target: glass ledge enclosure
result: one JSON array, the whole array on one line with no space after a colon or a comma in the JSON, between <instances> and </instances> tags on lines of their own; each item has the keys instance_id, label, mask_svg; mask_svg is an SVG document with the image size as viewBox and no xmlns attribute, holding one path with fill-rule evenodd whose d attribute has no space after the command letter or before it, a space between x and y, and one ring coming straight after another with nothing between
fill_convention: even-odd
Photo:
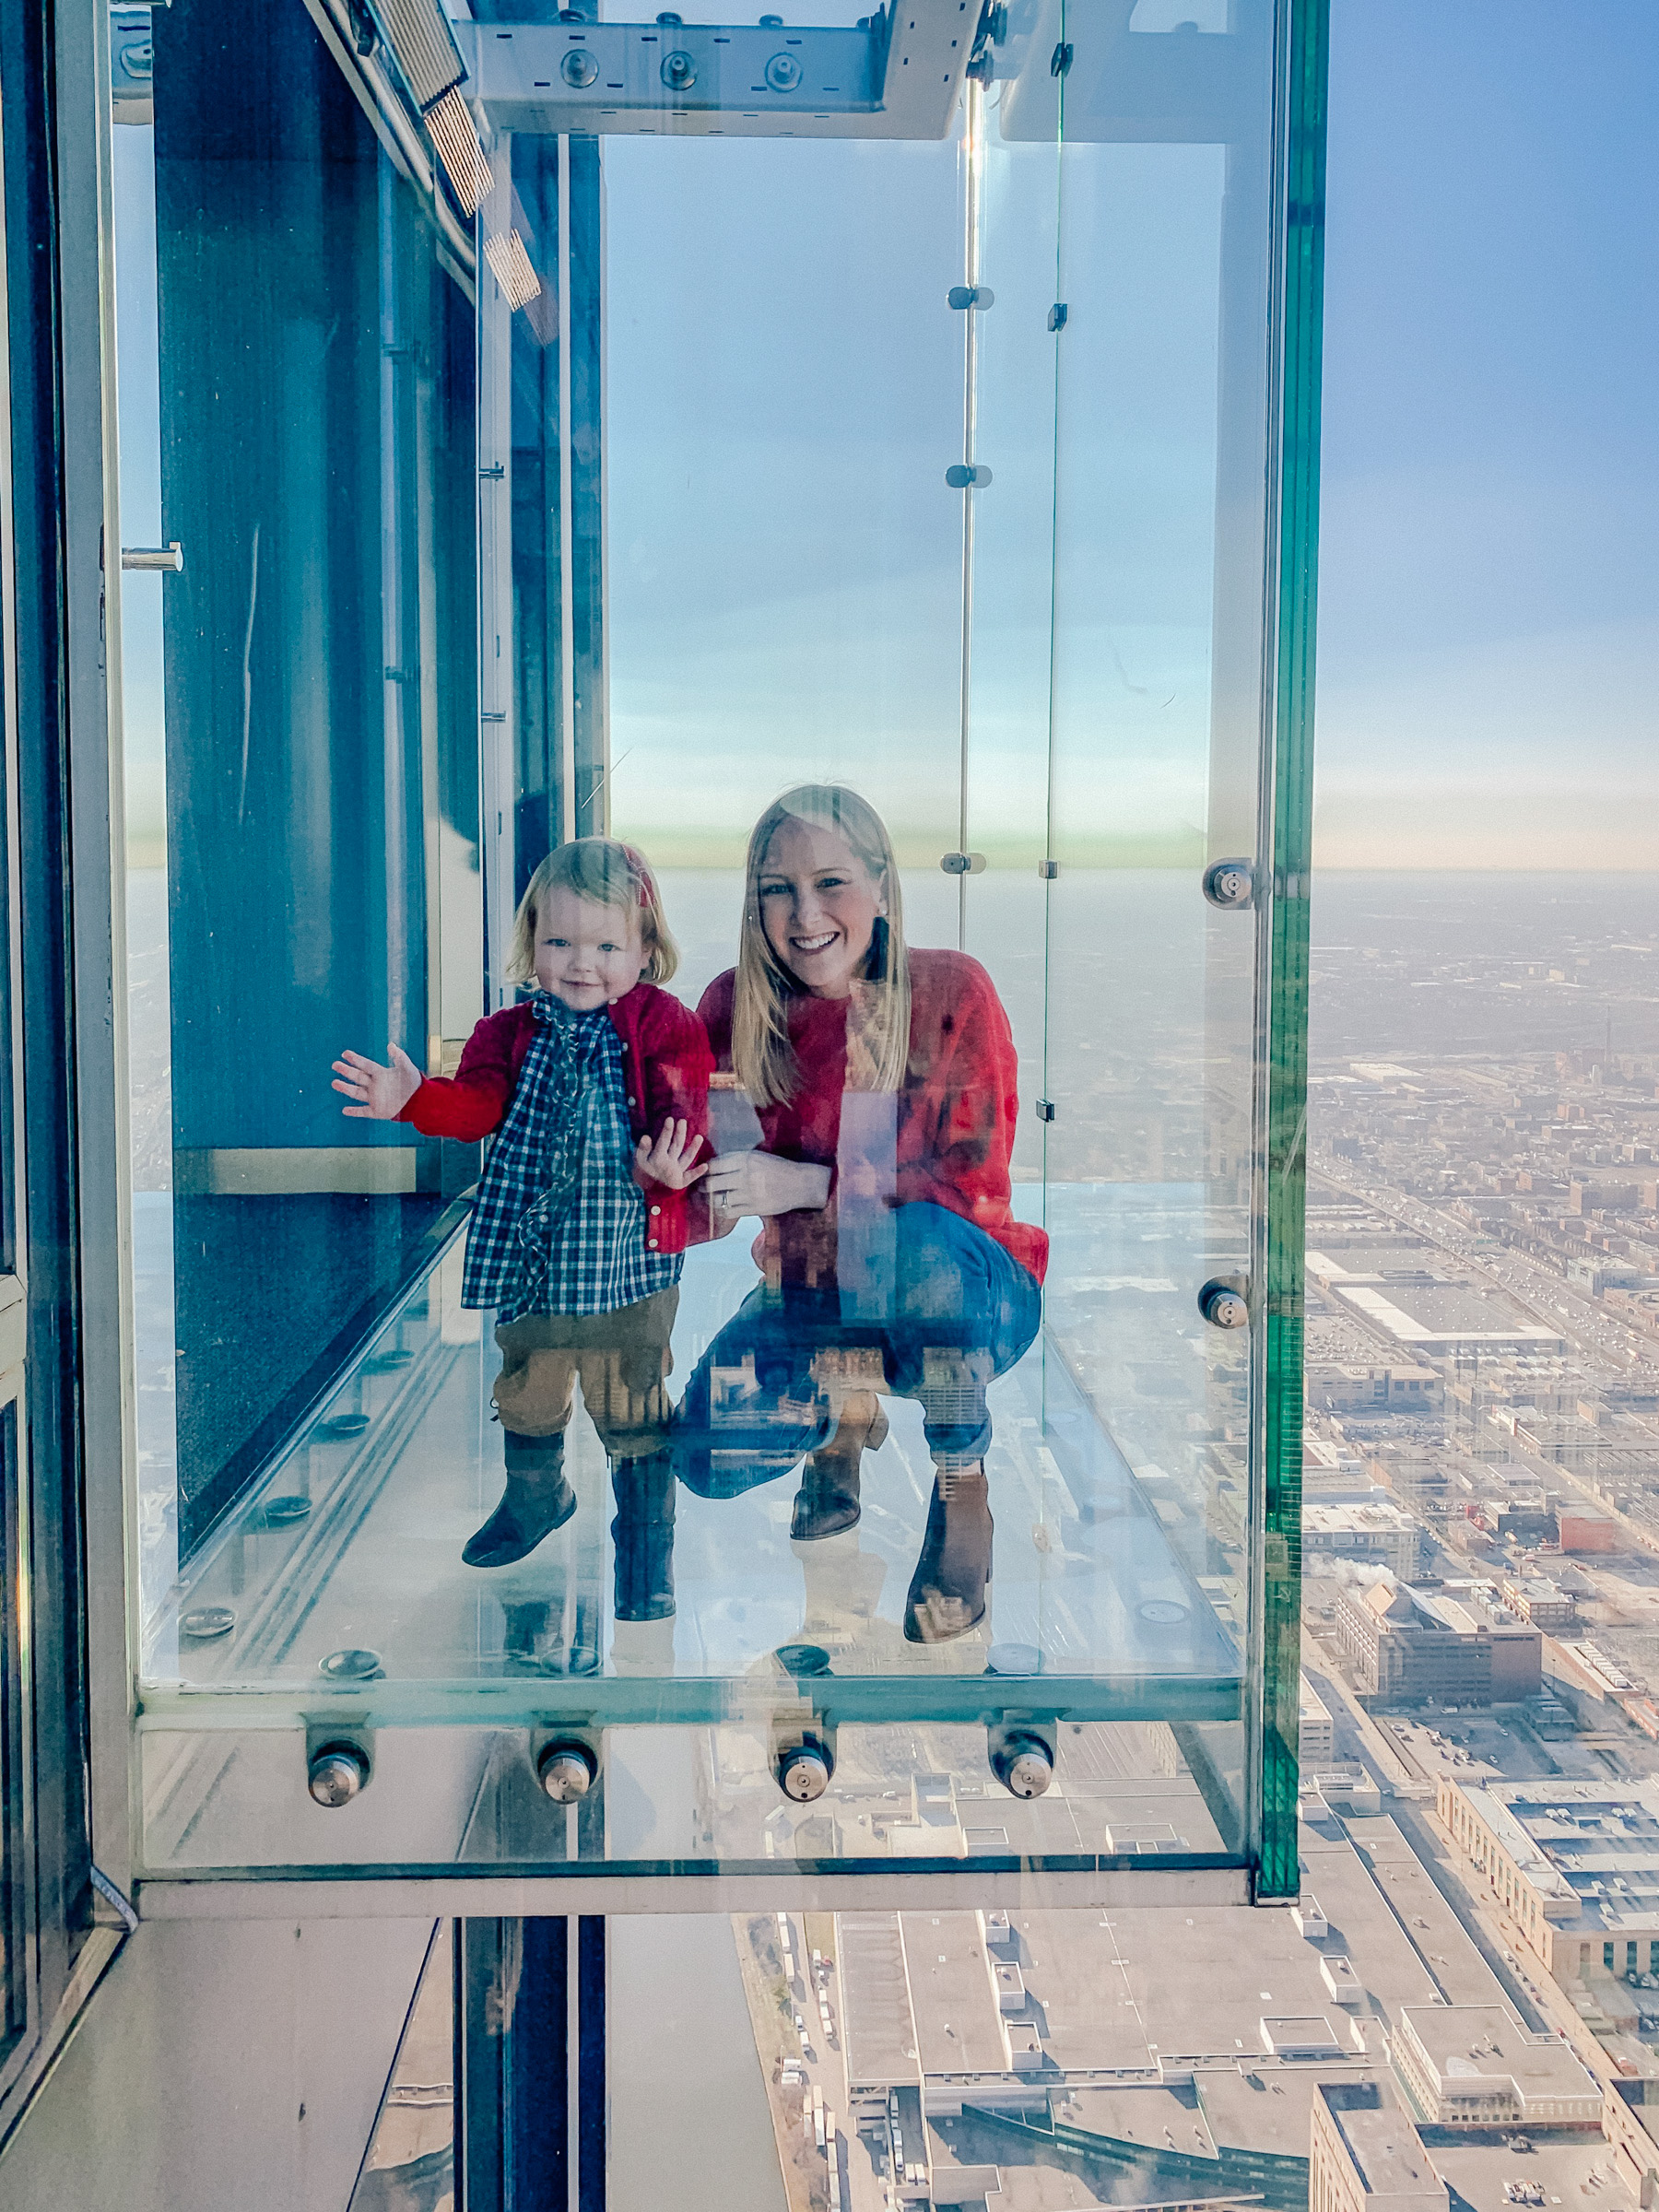
<instances>
[{"instance_id":1,"label":"glass ledge enclosure","mask_svg":"<svg viewBox=\"0 0 1659 2212\"><path fill-rule=\"evenodd\" d=\"M135 1448L127 1467L135 1865L151 1912L235 1884L244 1911L319 1882L394 1911L399 1884L512 1881L535 1911L645 1909L719 1875L735 1896L877 1899L884 1875L975 1887L1040 1872L1076 1901L1171 1877L1215 1898L1294 1894L1303 1040L1323 154L1324 14L1315 0L913 0L909 10L733 25L712 6L644 21L520 0L280 0L232 22L213 0L111 13L110 138L120 680Z\"/></svg>"}]
</instances>

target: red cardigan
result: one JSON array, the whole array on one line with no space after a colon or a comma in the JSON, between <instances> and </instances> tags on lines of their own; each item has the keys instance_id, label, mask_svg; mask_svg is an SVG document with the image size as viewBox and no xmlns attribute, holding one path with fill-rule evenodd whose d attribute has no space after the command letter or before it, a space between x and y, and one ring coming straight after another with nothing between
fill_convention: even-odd
<instances>
[{"instance_id":1,"label":"red cardigan","mask_svg":"<svg viewBox=\"0 0 1659 2212\"><path fill-rule=\"evenodd\" d=\"M702 1021L669 994L643 981L606 1009L623 1047L630 1124L635 1138L658 1135L668 1117L685 1118L692 1134L708 1138L707 1083L713 1063ZM476 1142L500 1127L515 1092L519 1073L537 1026L532 1005L526 1001L486 1017L476 1025L453 1077L426 1078L398 1117L427 1135ZM649 1245L665 1252L683 1252L689 1240L688 1194L639 1177L650 1211Z\"/></svg>"},{"instance_id":2,"label":"red cardigan","mask_svg":"<svg viewBox=\"0 0 1659 2212\"><path fill-rule=\"evenodd\" d=\"M988 974L973 958L949 949L910 950L912 994L909 1070L898 1100L894 1206L928 1201L957 1212L985 1230L1041 1283L1046 1269L1049 1240L1043 1230L1013 1218L1009 1166L1018 1106L1018 1062L1008 1019ZM846 1068L848 1001L822 1000L803 992L788 1003L789 1029L800 1075L794 1098L759 1112L764 1150L835 1169ZM811 1281L832 1269L836 1232L834 1188L822 1213L796 1212L767 1222L767 1249L778 1252L784 1280ZM708 987L699 1008L720 1067L730 1069L735 971L726 971Z\"/></svg>"}]
</instances>

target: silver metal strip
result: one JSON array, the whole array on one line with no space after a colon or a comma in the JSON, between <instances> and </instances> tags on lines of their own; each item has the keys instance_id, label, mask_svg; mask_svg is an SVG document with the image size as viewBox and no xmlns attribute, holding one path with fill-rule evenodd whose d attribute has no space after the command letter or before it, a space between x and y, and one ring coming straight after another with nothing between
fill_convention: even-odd
<instances>
[{"instance_id":1,"label":"silver metal strip","mask_svg":"<svg viewBox=\"0 0 1659 2212\"><path fill-rule=\"evenodd\" d=\"M137 1900L142 1918L176 1920L573 1916L605 1914L938 1911L944 1881L959 1881L965 1900L981 1909L1052 1910L1231 1907L1250 1902L1248 1872L1241 1866L1150 1871L983 1872L968 1860L959 1877L925 1873L816 1875L783 1869L733 1876L620 1875L575 1881L556 1877L484 1878L462 1874L442 1877L146 1880Z\"/></svg>"},{"instance_id":2,"label":"silver metal strip","mask_svg":"<svg viewBox=\"0 0 1659 2212\"><path fill-rule=\"evenodd\" d=\"M82 1439L93 1854L112 1880L126 1890L135 1859L133 1714L137 1609L136 1555L126 1547L125 1526L137 1527L125 940L125 875L119 571L104 552L118 547L112 114L106 14L99 0L74 0L56 14L56 146L61 191L59 252L63 331L65 525L67 549L68 708L80 1291L82 1309Z\"/></svg>"}]
</instances>

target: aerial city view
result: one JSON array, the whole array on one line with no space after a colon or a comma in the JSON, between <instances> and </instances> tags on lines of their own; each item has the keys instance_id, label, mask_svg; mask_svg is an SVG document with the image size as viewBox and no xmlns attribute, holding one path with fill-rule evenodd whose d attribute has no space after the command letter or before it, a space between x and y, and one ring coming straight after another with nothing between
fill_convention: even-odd
<instances>
[{"instance_id":1,"label":"aerial city view","mask_svg":"<svg viewBox=\"0 0 1659 2212\"><path fill-rule=\"evenodd\" d=\"M1436 2206L1645 2206L1659 2178L1659 900L1640 878L1329 875L1316 904L1310 1159L1300 1905L1253 1915L1241 1944L1217 1911L977 1912L741 1915L733 1931L794 2212L929 2205L1010 2212L1111 2204L1349 2205L1393 2194ZM1158 1724L1094 1728L1065 1760L1053 1795L1111 1797L1133 1775L1139 1807L1177 1803L1182 1759ZM878 1818L971 1853L988 1813L925 1773L877 1795Z\"/></svg>"}]
</instances>

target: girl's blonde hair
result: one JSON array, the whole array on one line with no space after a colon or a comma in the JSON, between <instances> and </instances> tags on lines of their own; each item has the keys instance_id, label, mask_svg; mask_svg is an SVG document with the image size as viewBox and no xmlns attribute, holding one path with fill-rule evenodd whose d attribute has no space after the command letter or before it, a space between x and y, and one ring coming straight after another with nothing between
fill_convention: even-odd
<instances>
[{"instance_id":1,"label":"girl's blonde hair","mask_svg":"<svg viewBox=\"0 0 1659 2212\"><path fill-rule=\"evenodd\" d=\"M885 903L885 918L876 922L866 978L854 982L848 1028L848 1088L874 1091L897 1091L904 1080L909 1053L911 990L898 868L888 833L879 815L863 797L844 786L810 784L790 790L767 808L754 826L747 850L744 907L735 982L732 1050L735 1073L756 1106L780 1103L792 1097L797 1072L788 1030L788 1004L803 988L774 952L766 936L758 886L771 844L779 830L791 821L830 831L843 839L877 884Z\"/></svg>"},{"instance_id":2,"label":"girl's blonde hair","mask_svg":"<svg viewBox=\"0 0 1659 2212\"><path fill-rule=\"evenodd\" d=\"M638 916L645 958L644 975L654 983L667 982L678 969L678 949L666 924L655 878L641 854L633 847L606 837L588 837L565 842L549 853L535 871L518 907L503 973L507 982L528 985L534 981L537 912L550 892L566 888L593 902Z\"/></svg>"}]
</instances>

